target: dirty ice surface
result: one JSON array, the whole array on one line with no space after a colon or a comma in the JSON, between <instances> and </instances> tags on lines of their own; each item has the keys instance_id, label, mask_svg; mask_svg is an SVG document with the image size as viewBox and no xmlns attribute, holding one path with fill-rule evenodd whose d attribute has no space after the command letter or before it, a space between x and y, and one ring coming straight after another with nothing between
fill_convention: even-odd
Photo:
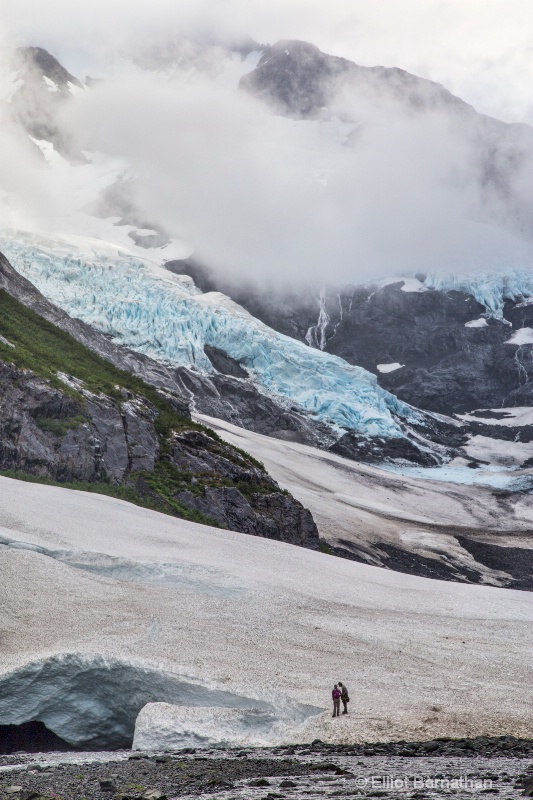
<instances>
[{"instance_id":1,"label":"dirty ice surface","mask_svg":"<svg viewBox=\"0 0 533 800\"><path fill-rule=\"evenodd\" d=\"M0 716L5 724L39 718L60 736L82 743L96 731L128 728L138 707L155 701L207 708L262 708L254 740L287 741L370 741L495 734L533 735L533 725L529 709L532 593L430 580L380 569L266 539L210 528L159 514L108 497L0 478L0 532L8 544L1 545L0 580L3 587L3 626L8 632L0 656ZM183 576L209 575L212 585L240 590L224 596L203 590L202 584L144 582L138 574L89 572L45 553L58 551L91 554L148 565L175 564ZM331 718L330 690L340 678L351 689L352 713L338 721ZM207 710L200 718L203 731L218 716ZM224 726L231 725L231 714L225 714ZM273 718L269 734L265 718Z\"/></svg>"},{"instance_id":2,"label":"dirty ice surface","mask_svg":"<svg viewBox=\"0 0 533 800\"><path fill-rule=\"evenodd\" d=\"M477 561L462 545L458 537L466 533L485 543L510 548L532 548L531 523L533 516L533 495L529 490L508 495L504 504L491 486L455 483L441 479L443 474L456 475L453 468L440 471L437 480L428 479L425 470L419 470L392 471L356 462L294 442L284 442L236 427L226 422L198 415L198 420L214 428L226 440L258 457L273 477L312 512L321 536L336 547L354 549L371 563L381 563L376 558L380 543L412 553L414 558L429 558L480 574L482 582L501 586L502 573ZM502 471L506 481L508 475L530 477L531 471ZM458 471L466 476L478 471L460 465ZM494 471L489 473L496 483L498 473Z\"/></svg>"}]
</instances>

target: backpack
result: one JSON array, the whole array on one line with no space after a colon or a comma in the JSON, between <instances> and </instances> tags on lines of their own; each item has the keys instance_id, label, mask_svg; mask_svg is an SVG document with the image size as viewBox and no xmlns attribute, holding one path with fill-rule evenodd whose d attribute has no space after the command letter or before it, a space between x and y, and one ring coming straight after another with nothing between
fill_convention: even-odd
<instances>
[{"instance_id":1,"label":"backpack","mask_svg":"<svg viewBox=\"0 0 533 800\"><path fill-rule=\"evenodd\" d=\"M341 693L339 689L334 689L333 692L333 697L335 700L340 699L341 695Z\"/></svg>"}]
</instances>

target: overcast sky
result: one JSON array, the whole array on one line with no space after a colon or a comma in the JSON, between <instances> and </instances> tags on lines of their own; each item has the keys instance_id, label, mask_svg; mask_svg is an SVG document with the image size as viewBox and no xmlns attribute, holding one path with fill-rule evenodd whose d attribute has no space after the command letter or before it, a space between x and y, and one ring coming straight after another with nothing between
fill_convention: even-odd
<instances>
[{"instance_id":1,"label":"overcast sky","mask_svg":"<svg viewBox=\"0 0 533 800\"><path fill-rule=\"evenodd\" d=\"M316 43L323 51L349 58L362 65L396 66L439 82L483 112L507 121L533 122L533 24L529 0L328 0L178 0L45 0L0 0L0 38L11 44L44 46L77 76L107 76L68 106L64 122L81 148L125 164L128 192L137 203L138 217L148 225L158 223L174 238L190 242L197 256L228 274L323 280L325 265L329 276L343 281L401 271L462 270L532 263L531 229L526 249L516 238L516 220L533 206L533 150L528 143L516 167L519 145L502 144L498 161L489 149L482 155L467 123L460 125L446 112L430 109L421 117L385 99L376 105L375 87L369 83L344 111L358 110L356 145L346 146L347 131L336 133L335 123L297 122L269 113L244 93L200 71L167 76L142 70L127 59L152 46L156 50L171 40L209 38L217 41L249 35L261 44L294 37ZM21 139L0 125L0 190L18 188L23 225L66 230L73 199L72 175L86 179L83 198L100 187L91 169L22 169L28 155L21 151ZM498 177L487 189L486 179L496 168ZM105 216L116 216L110 205Z\"/></svg>"},{"instance_id":2,"label":"overcast sky","mask_svg":"<svg viewBox=\"0 0 533 800\"><path fill-rule=\"evenodd\" d=\"M397 66L440 82L482 111L508 121L533 121L533 18L531 0L164 0L71 0L2 0L0 15L11 39L23 44L39 44L52 50L74 71L97 70L97 62L114 51L174 33L247 33L260 42L272 42L282 38L299 38L314 42L325 51L347 57L361 64Z\"/></svg>"}]
</instances>

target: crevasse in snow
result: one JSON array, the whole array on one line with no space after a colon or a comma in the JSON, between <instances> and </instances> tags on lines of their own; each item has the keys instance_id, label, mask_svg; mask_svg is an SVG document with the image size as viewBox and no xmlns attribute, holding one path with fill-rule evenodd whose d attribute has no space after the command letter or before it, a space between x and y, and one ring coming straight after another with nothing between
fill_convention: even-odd
<instances>
[{"instance_id":1,"label":"crevasse in snow","mask_svg":"<svg viewBox=\"0 0 533 800\"><path fill-rule=\"evenodd\" d=\"M326 423L374 436L402 437L397 415L413 423L419 419L416 411L379 387L375 376L361 368L350 365L343 360L273 331L224 296L217 293L202 294L188 282L170 274L166 277L145 263L126 254L112 255L107 250L94 247L90 256L86 247L61 251L57 245L18 236L15 238L0 238L0 248L18 271L36 285L42 293L72 316L83 320L120 343L155 358L208 373L213 369L204 352L204 344L220 348L247 368L253 381L263 390L305 410Z\"/></svg>"}]
</instances>

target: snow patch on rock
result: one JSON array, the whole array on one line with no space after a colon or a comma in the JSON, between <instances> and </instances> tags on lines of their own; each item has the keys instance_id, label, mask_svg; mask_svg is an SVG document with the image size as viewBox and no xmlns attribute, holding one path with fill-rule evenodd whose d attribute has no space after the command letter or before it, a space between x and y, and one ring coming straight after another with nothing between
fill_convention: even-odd
<instances>
[{"instance_id":1,"label":"snow patch on rock","mask_svg":"<svg viewBox=\"0 0 533 800\"><path fill-rule=\"evenodd\" d=\"M470 457L484 461L496 466L510 468L517 468L528 459L532 457L533 451L533 446L530 442L510 441L479 435L475 435L470 437L464 449ZM516 477L514 482L511 473L508 489L516 485ZM533 478L531 475L527 480L530 490L533 484ZM524 483L524 476L519 485Z\"/></svg>"},{"instance_id":2,"label":"snow patch on rock","mask_svg":"<svg viewBox=\"0 0 533 800\"><path fill-rule=\"evenodd\" d=\"M382 364L377 364L376 366L379 372L384 373L389 373L406 366L398 362Z\"/></svg>"},{"instance_id":3,"label":"snow patch on rock","mask_svg":"<svg viewBox=\"0 0 533 800\"><path fill-rule=\"evenodd\" d=\"M471 413L456 415L461 419L467 421L481 422L485 425L491 425L515 427L520 427L528 425L533 425L533 408L529 407L504 407L506 408L488 409L481 409L475 413Z\"/></svg>"},{"instance_id":4,"label":"snow patch on rock","mask_svg":"<svg viewBox=\"0 0 533 800\"><path fill-rule=\"evenodd\" d=\"M54 93L59 92L59 88L55 82L45 75L43 75L43 80L46 85L49 92Z\"/></svg>"},{"instance_id":5,"label":"snow patch on rock","mask_svg":"<svg viewBox=\"0 0 533 800\"><path fill-rule=\"evenodd\" d=\"M403 284L401 288L401 292L414 293L420 293L428 291L428 289L419 279L415 278L403 278Z\"/></svg>"},{"instance_id":6,"label":"snow patch on rock","mask_svg":"<svg viewBox=\"0 0 533 800\"><path fill-rule=\"evenodd\" d=\"M52 143L46 140L39 140L31 136L28 138L30 138L41 151L45 159L50 166L60 166L65 163L63 158L61 156L55 149Z\"/></svg>"},{"instance_id":7,"label":"snow patch on rock","mask_svg":"<svg viewBox=\"0 0 533 800\"><path fill-rule=\"evenodd\" d=\"M520 346L526 344L533 344L533 328L525 327L515 331L509 340L506 341L505 344L510 344Z\"/></svg>"},{"instance_id":8,"label":"snow patch on rock","mask_svg":"<svg viewBox=\"0 0 533 800\"><path fill-rule=\"evenodd\" d=\"M72 95L77 95L83 92L85 87L78 85L77 85L70 81L67 81L67 85L69 90Z\"/></svg>"},{"instance_id":9,"label":"snow patch on rock","mask_svg":"<svg viewBox=\"0 0 533 800\"><path fill-rule=\"evenodd\" d=\"M413 276L393 276L378 280L368 284L368 286L376 286L379 288L383 288L390 285L401 284L401 291L408 293L419 293L428 291L428 287L417 278Z\"/></svg>"}]
</instances>

